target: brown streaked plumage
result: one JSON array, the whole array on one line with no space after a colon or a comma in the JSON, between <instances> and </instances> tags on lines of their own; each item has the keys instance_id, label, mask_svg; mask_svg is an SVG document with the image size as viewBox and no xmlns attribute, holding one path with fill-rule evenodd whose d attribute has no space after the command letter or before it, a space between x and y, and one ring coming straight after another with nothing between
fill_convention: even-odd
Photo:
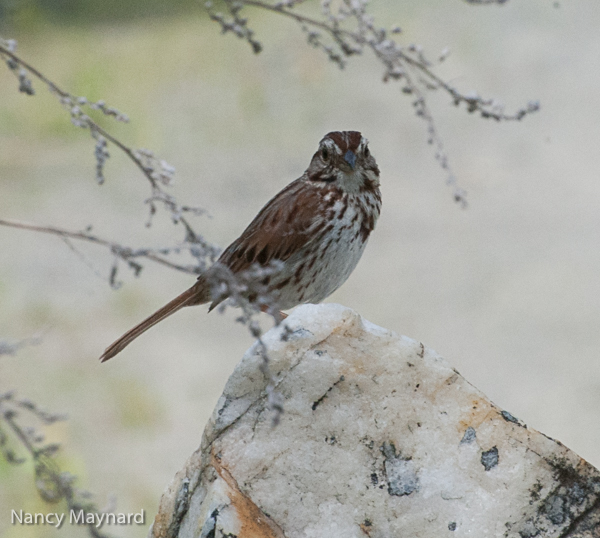
<instances>
[{"instance_id":1,"label":"brown streaked plumage","mask_svg":"<svg viewBox=\"0 0 600 538\"><path fill-rule=\"evenodd\" d=\"M281 269L269 277L267 286L280 308L285 310L303 303L319 303L343 284L357 264L380 213L379 169L367 146L367 141L356 131L335 131L325 135L304 174L287 186L267 203L241 235L221 255L216 263L229 269L235 276L257 264L264 267L275 261L281 262ZM100 360L104 362L119 353L133 340L154 325L183 307L211 303L210 268L194 285L125 334L106 349ZM212 301L210 311L224 298Z\"/></svg>"}]
</instances>

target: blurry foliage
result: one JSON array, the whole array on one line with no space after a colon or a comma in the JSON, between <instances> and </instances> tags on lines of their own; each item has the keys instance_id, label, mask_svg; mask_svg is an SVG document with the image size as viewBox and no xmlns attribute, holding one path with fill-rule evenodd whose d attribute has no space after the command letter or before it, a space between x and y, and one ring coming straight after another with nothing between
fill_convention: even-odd
<instances>
[{"instance_id":1,"label":"blurry foliage","mask_svg":"<svg viewBox=\"0 0 600 538\"><path fill-rule=\"evenodd\" d=\"M199 14L204 13L196 0L129 0L125 2L118 0L104 0L100 1L88 0L0 0L0 28L16 27L25 30L31 29L48 22L87 25L103 22L112 22L129 21L143 17L169 16L192 10Z\"/></svg>"},{"instance_id":2,"label":"blurry foliage","mask_svg":"<svg viewBox=\"0 0 600 538\"><path fill-rule=\"evenodd\" d=\"M77 477L69 472L62 470L58 456L61 448L60 443L47 440L46 431L49 427L67 419L64 415L48 412L31 400L17 397L14 391L4 391L5 387L0 385L0 477L9 475L13 467L20 466L25 467L28 474L33 474L33 483L41 500L49 506L60 502L66 511L71 511L97 514L101 512L94 503L90 493L75 486ZM13 356L24 346L40 344L39 338L36 337L15 342L0 339L0 357ZM88 534L94 538L106 538L106 534L98 529L94 524L85 524ZM107 507L102 512L112 511L115 507Z\"/></svg>"}]
</instances>

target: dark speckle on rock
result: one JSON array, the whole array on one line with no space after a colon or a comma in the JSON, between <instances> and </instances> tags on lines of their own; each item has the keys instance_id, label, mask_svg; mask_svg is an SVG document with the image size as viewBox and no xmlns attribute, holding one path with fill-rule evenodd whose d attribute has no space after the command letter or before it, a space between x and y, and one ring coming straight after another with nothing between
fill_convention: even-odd
<instances>
[{"instance_id":1,"label":"dark speckle on rock","mask_svg":"<svg viewBox=\"0 0 600 538\"><path fill-rule=\"evenodd\" d=\"M476 438L476 432L474 428L470 426L466 429L466 430L460 442L461 444L465 444L473 442Z\"/></svg>"},{"instance_id":2,"label":"dark speckle on rock","mask_svg":"<svg viewBox=\"0 0 600 538\"><path fill-rule=\"evenodd\" d=\"M451 531L455 531L457 527L457 526L456 522L450 522L448 525L448 529Z\"/></svg>"},{"instance_id":3,"label":"dark speckle on rock","mask_svg":"<svg viewBox=\"0 0 600 538\"><path fill-rule=\"evenodd\" d=\"M486 472L498 465L499 459L499 452L496 446L482 453L481 458L481 462L485 469Z\"/></svg>"},{"instance_id":4,"label":"dark speckle on rock","mask_svg":"<svg viewBox=\"0 0 600 538\"><path fill-rule=\"evenodd\" d=\"M587 495L585 490L581 484L575 483L568 491L568 495L574 504L580 505L587 499Z\"/></svg>"},{"instance_id":5,"label":"dark speckle on rock","mask_svg":"<svg viewBox=\"0 0 600 538\"><path fill-rule=\"evenodd\" d=\"M208 538L215 537L215 529L217 521L219 514L219 509L215 509L210 515L205 522L204 526L201 530L202 536L206 536Z\"/></svg>"},{"instance_id":6,"label":"dark speckle on rock","mask_svg":"<svg viewBox=\"0 0 600 538\"><path fill-rule=\"evenodd\" d=\"M317 408L323 401L333 389L335 387L340 383L344 381L346 376L342 375L341 375L339 379L330 387L328 389L321 397L312 404L312 409L314 412Z\"/></svg>"},{"instance_id":7,"label":"dark speckle on rock","mask_svg":"<svg viewBox=\"0 0 600 538\"><path fill-rule=\"evenodd\" d=\"M508 422L510 422L518 425L522 427L524 427L520 420L515 417L510 413L507 411L503 410L502 412L501 410L501 416Z\"/></svg>"},{"instance_id":8,"label":"dark speckle on rock","mask_svg":"<svg viewBox=\"0 0 600 538\"><path fill-rule=\"evenodd\" d=\"M559 525L565 522L567 515L567 508L565 500L561 495L552 495L545 500L544 507L544 511L549 520L555 525Z\"/></svg>"},{"instance_id":9,"label":"dark speckle on rock","mask_svg":"<svg viewBox=\"0 0 600 538\"><path fill-rule=\"evenodd\" d=\"M285 342L307 338L313 335L312 332L304 328L299 328L295 330L290 329L287 325L283 325L283 328L281 332L280 339Z\"/></svg>"},{"instance_id":10,"label":"dark speckle on rock","mask_svg":"<svg viewBox=\"0 0 600 538\"><path fill-rule=\"evenodd\" d=\"M567 527L579 531L600 529L600 514L598 508L600 501L600 478L592 473L581 464L575 465L565 457L557 457L546 460L553 468L555 481L551 490L546 495L540 482L530 489L532 501L539 503L536 517L532 518L533 529L548 528L549 523L557 527ZM534 533L526 534L519 532L525 538L539 535ZM573 534L569 533L560 536L581 536L578 533ZM588 534L580 534L587 537ZM590 534L590 538L596 534Z\"/></svg>"},{"instance_id":11,"label":"dark speckle on rock","mask_svg":"<svg viewBox=\"0 0 600 538\"><path fill-rule=\"evenodd\" d=\"M412 460L402 458L401 454L396 453L395 447L393 443L387 441L382 445L381 450L385 457L384 469L388 484L388 492L390 495L399 496L409 495L419 489L419 481L416 472L416 466Z\"/></svg>"},{"instance_id":12,"label":"dark speckle on rock","mask_svg":"<svg viewBox=\"0 0 600 538\"><path fill-rule=\"evenodd\" d=\"M540 496L540 491L541 491L543 487L539 480L530 488L531 500L535 501L539 500Z\"/></svg>"},{"instance_id":13,"label":"dark speckle on rock","mask_svg":"<svg viewBox=\"0 0 600 538\"><path fill-rule=\"evenodd\" d=\"M519 530L519 538L533 538L542 536L541 531L533 521L534 520L528 519L522 526Z\"/></svg>"}]
</instances>

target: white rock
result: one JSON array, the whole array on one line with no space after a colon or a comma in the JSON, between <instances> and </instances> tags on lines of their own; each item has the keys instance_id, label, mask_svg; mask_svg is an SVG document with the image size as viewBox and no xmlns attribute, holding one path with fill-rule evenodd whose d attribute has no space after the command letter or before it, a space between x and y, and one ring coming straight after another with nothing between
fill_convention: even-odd
<instances>
[{"instance_id":1,"label":"white rock","mask_svg":"<svg viewBox=\"0 0 600 538\"><path fill-rule=\"evenodd\" d=\"M290 538L495 537L600 537L600 472L561 444L531 429L495 405L457 373L446 361L420 343L375 326L344 306L328 304L299 306L284 322L292 334L279 327L264 335L278 392L283 396L285 411L277 428L272 426L273 413L266 404L266 381L259 369L261 361L256 345L247 352L229 380L207 427L199 450L193 454L164 495L150 535L157 538L284 537Z\"/></svg>"}]
</instances>

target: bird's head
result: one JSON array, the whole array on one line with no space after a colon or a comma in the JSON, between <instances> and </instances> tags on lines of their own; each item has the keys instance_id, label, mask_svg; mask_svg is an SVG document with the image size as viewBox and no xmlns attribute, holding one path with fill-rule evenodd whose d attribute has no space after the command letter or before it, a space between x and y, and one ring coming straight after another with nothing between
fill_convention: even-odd
<instances>
[{"instance_id":1,"label":"bird's head","mask_svg":"<svg viewBox=\"0 0 600 538\"><path fill-rule=\"evenodd\" d=\"M368 147L368 142L358 131L335 131L326 134L320 142L318 150L314 155L306 174L308 180L323 185L334 184L347 193L356 193L366 190L376 189L379 185L379 170L375 160Z\"/></svg>"}]
</instances>

